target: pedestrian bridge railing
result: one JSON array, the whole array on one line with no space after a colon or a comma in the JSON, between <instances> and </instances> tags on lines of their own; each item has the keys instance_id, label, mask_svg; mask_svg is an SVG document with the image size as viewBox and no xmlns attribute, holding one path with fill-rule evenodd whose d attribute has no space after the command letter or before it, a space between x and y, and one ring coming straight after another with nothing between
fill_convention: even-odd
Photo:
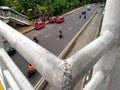
<instances>
[{"instance_id":1,"label":"pedestrian bridge railing","mask_svg":"<svg viewBox=\"0 0 120 90\"><path fill-rule=\"evenodd\" d=\"M41 75L57 90L72 90L75 86L84 76L91 68L93 68L96 63L102 58L107 55L107 56L111 55L111 52L116 52L116 49L119 47L120 43L120 18L115 18L120 15L120 11L116 11L116 9L118 9L120 4L120 0L108 0L107 5L106 3L105 13L103 21L101 36L97 38L97 39L93 41L85 47L70 57L64 60L57 57L50 52L45 49L41 46L35 43L31 40L20 33L16 30L1 21L0 22L0 32L2 36L6 38L9 43L30 63L34 66ZM20 71L17 67L12 61L5 51L3 47L0 47L0 57L2 61L3 61L13 77L17 83L21 90L35 90L25 77ZM102 79L103 81L105 77L109 75L109 74L112 69L101 68L103 66L101 65L99 69L94 72L95 76L98 79L92 83L91 83L87 86L89 86L86 90L96 90L95 88L89 89L93 84L94 86L97 81L100 81L97 85L99 85L101 81ZM102 76L101 79L97 77ZM110 65L111 65L115 63L111 63ZM115 56L111 58L115 58ZM112 62L111 59L110 62ZM110 67L109 64L108 67ZM96 71L100 70L99 71L99 72ZM8 65L10 64L11 66Z\"/></svg>"},{"instance_id":2,"label":"pedestrian bridge railing","mask_svg":"<svg viewBox=\"0 0 120 90\"><path fill-rule=\"evenodd\" d=\"M0 19L7 23L7 22L12 21L19 24L24 25L30 25L29 22L28 17L14 10L9 8L10 7L0 6Z\"/></svg>"}]
</instances>

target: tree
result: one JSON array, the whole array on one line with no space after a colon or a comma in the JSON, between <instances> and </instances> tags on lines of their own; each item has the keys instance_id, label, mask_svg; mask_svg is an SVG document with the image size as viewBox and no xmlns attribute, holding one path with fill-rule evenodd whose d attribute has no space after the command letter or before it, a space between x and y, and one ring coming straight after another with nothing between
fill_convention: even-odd
<instances>
[{"instance_id":1,"label":"tree","mask_svg":"<svg viewBox=\"0 0 120 90\"><path fill-rule=\"evenodd\" d=\"M5 4L4 0L0 0L0 6L4 6Z\"/></svg>"},{"instance_id":2,"label":"tree","mask_svg":"<svg viewBox=\"0 0 120 90\"><path fill-rule=\"evenodd\" d=\"M79 4L78 0L70 0L72 1L72 5L74 8L78 7L78 2Z\"/></svg>"},{"instance_id":3,"label":"tree","mask_svg":"<svg viewBox=\"0 0 120 90\"><path fill-rule=\"evenodd\" d=\"M59 15L63 13L65 13L65 12L78 7L87 3L93 3L102 2L100 3L104 2L104 4L106 0L0 0L0 5L2 5L0 6L5 5L11 8L20 12L22 12L27 15L29 16L33 16L34 13L34 17L36 15L43 15L45 18L45 16L54 15Z\"/></svg>"}]
</instances>

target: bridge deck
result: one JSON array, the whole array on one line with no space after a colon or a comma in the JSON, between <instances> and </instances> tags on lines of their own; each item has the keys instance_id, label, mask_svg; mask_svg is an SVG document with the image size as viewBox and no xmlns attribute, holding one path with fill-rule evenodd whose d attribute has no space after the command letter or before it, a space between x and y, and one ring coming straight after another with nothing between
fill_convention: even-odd
<instances>
[{"instance_id":1,"label":"bridge deck","mask_svg":"<svg viewBox=\"0 0 120 90\"><path fill-rule=\"evenodd\" d=\"M10 8L5 6L0 6L0 19L5 22L8 23L10 21L12 21L18 24L25 25L30 25L29 22L28 17Z\"/></svg>"}]
</instances>

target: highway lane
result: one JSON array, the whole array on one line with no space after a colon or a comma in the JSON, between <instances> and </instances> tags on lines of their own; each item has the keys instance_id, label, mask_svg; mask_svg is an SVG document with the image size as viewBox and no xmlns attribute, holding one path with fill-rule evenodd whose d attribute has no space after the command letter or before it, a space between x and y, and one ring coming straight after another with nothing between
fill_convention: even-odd
<instances>
[{"instance_id":1,"label":"highway lane","mask_svg":"<svg viewBox=\"0 0 120 90\"><path fill-rule=\"evenodd\" d=\"M80 20L79 18L79 14L80 16L81 11L79 11L76 13L75 13L67 18L67 21L65 16L65 22L60 24L54 24L56 25L52 28L48 28L50 29L46 32L41 34L42 33L40 33L36 35L39 39L39 44L43 46L45 48L52 52L54 54L58 56L60 53L70 41L80 29L81 27L82 29L82 27L90 17L94 12L96 8L97 7L91 7L91 11L87 11L86 18L87 19L83 19L83 15ZM59 31L60 29L63 33L63 37L64 38L60 39L57 38L59 33ZM84 9L83 7L83 11L86 10L86 6Z\"/></svg>"},{"instance_id":2,"label":"highway lane","mask_svg":"<svg viewBox=\"0 0 120 90\"><path fill-rule=\"evenodd\" d=\"M83 15L81 19L79 19L79 15L81 14L81 11L86 10L86 7L85 7L80 10L72 14L65 16L65 22L60 24L51 24L45 25L47 26L43 29L39 30L34 30L26 34L25 34L28 38L32 38L35 34L39 39L39 44L50 51L54 54L58 56L60 53L70 41L85 23L94 12L96 8L97 7L91 7L91 10L86 12L88 13L85 15L87 16L85 20L83 19ZM28 63L22 56L17 53L16 54L12 56L12 58L13 60L24 74L25 76L27 72L27 67ZM28 80L32 83L33 87L39 80L41 76L40 74L36 73L36 75L35 75L31 78ZM58 39L58 31L60 30L64 31L63 32L64 37L62 39ZM5 48L8 47L9 43L6 43L5 46Z\"/></svg>"},{"instance_id":3,"label":"highway lane","mask_svg":"<svg viewBox=\"0 0 120 90\"><path fill-rule=\"evenodd\" d=\"M27 79L27 75L28 69L27 68L29 63L25 60L23 56L22 56L17 52L12 56L11 57L12 59L22 72L26 77ZM36 74L35 72L35 76L34 74L32 78L28 78L28 79L34 87L39 80L40 80L41 76L38 72ZM9 43L5 43L5 48L7 48L10 44Z\"/></svg>"}]
</instances>

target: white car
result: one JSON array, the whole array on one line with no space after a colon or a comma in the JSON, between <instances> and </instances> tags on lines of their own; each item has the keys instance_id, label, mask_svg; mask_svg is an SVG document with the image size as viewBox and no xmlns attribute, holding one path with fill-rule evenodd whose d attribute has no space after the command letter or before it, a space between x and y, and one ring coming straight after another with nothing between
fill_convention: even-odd
<instances>
[{"instance_id":1,"label":"white car","mask_svg":"<svg viewBox=\"0 0 120 90\"><path fill-rule=\"evenodd\" d=\"M88 4L87 9L89 12L90 10L90 6Z\"/></svg>"}]
</instances>

